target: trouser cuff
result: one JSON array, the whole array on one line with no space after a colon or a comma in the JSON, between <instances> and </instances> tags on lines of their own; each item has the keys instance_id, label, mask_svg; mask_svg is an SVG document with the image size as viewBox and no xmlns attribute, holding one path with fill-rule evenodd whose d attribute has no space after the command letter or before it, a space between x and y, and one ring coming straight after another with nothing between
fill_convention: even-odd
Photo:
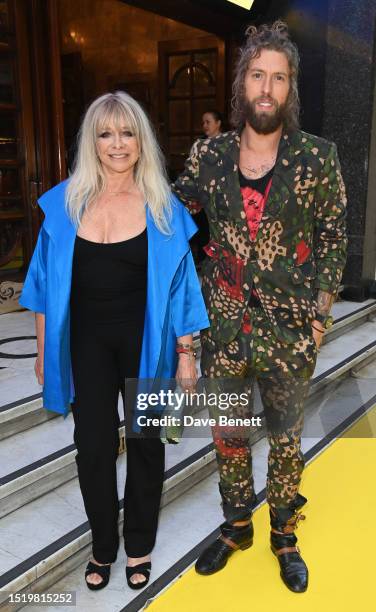
<instances>
[{"instance_id":1,"label":"trouser cuff","mask_svg":"<svg viewBox=\"0 0 376 612\"><path fill-rule=\"evenodd\" d=\"M221 504L224 516L227 522L232 522L240 520L245 520L252 517L253 511L253 507L256 505L257 501L256 495L253 492L253 496L236 505L228 500L223 492L222 488L219 482L219 488L220 494L222 499Z\"/></svg>"},{"instance_id":2,"label":"trouser cuff","mask_svg":"<svg viewBox=\"0 0 376 612\"><path fill-rule=\"evenodd\" d=\"M115 562L117 558L117 551L115 552L104 551L103 549L95 549L93 546L92 551L92 553L95 560L99 563L106 564Z\"/></svg>"}]
</instances>

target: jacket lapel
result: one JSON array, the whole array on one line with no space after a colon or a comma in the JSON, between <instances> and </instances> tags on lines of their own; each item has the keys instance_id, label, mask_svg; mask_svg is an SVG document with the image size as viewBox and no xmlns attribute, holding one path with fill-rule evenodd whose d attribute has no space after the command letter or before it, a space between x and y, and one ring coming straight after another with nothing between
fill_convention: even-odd
<instances>
[{"instance_id":1,"label":"jacket lapel","mask_svg":"<svg viewBox=\"0 0 376 612\"><path fill-rule=\"evenodd\" d=\"M259 225L256 241L260 235L265 223L280 216L282 210L286 205L294 188L295 166L296 155L300 153L299 146L299 140L294 133L283 132L280 140L271 187L266 200L263 215ZM245 218L243 201L240 186L238 173L240 152L240 132L235 132L234 137L229 140L227 148L222 151L223 166L226 170L225 179L223 183L223 190L228 195L229 209L229 215L243 232L247 226Z\"/></svg>"},{"instance_id":2,"label":"jacket lapel","mask_svg":"<svg viewBox=\"0 0 376 612\"><path fill-rule=\"evenodd\" d=\"M239 167L240 145L240 136L239 132L233 132L234 136L227 142L227 146L222 153L223 162L223 166L225 173L223 184L223 190L226 194L229 208L229 218L234 221L243 232L247 226L245 216L242 196L240 186L238 171Z\"/></svg>"},{"instance_id":3,"label":"jacket lapel","mask_svg":"<svg viewBox=\"0 0 376 612\"><path fill-rule=\"evenodd\" d=\"M265 204L262 218L259 224L256 238L256 242L262 236L264 225L280 218L286 214L286 207L291 196L294 191L294 178L296 174L296 155L301 152L297 148L299 144L295 135L283 131L280 141L270 190L267 197Z\"/></svg>"}]
</instances>

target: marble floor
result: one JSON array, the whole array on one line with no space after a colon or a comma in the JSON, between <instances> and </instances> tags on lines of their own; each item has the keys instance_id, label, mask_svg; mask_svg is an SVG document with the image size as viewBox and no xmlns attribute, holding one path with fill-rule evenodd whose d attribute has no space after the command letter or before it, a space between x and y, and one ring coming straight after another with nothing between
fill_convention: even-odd
<instances>
[{"instance_id":1,"label":"marble floor","mask_svg":"<svg viewBox=\"0 0 376 612\"><path fill-rule=\"evenodd\" d=\"M3 354L20 356L26 354L36 354L36 346L34 320L34 313L27 311L22 311L0 315L0 360L0 406L2 406L33 395L41 393L41 388L36 379L34 372L35 357L17 358L8 356L2 357ZM28 339L18 340L18 338L28 336Z\"/></svg>"}]
</instances>

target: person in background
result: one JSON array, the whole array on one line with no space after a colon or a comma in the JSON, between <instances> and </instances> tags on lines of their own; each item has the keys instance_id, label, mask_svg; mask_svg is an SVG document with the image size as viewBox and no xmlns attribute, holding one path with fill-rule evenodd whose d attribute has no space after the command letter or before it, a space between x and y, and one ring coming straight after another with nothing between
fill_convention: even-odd
<instances>
[{"instance_id":1,"label":"person in background","mask_svg":"<svg viewBox=\"0 0 376 612\"><path fill-rule=\"evenodd\" d=\"M74 170L70 177L45 193L39 201L45 217L20 298L21 305L35 312L38 353L35 369L39 383L43 385L44 408L67 416L72 403L79 484L92 533L92 559L86 567L85 577L88 588L98 590L108 585L111 564L116 560L119 545L118 522L119 508L116 465L119 445L118 395L122 393L124 400L126 379L150 380L175 377L186 390L193 389L197 378L192 333L210 325L188 242L197 229L189 214L170 191L161 154L148 118L138 103L125 92L100 96L88 108L81 127ZM164 447L157 431L145 436L134 430L128 401L124 403L127 456L127 475L124 493L124 545L127 556L126 576L129 587L139 589L147 584L151 569L150 554L155 542L164 473Z\"/></svg>"},{"instance_id":2,"label":"person in background","mask_svg":"<svg viewBox=\"0 0 376 612\"><path fill-rule=\"evenodd\" d=\"M218 110L210 109L205 112L202 116L202 126L204 134L208 138L213 138L221 134L223 126L223 119L221 114Z\"/></svg>"},{"instance_id":3,"label":"person in background","mask_svg":"<svg viewBox=\"0 0 376 612\"><path fill-rule=\"evenodd\" d=\"M204 249L210 238L208 221L205 211L201 210L196 215L195 220L198 227L198 231L193 238L191 242L191 246L194 256L198 271L206 256ZM192 147L191 154L198 141L199 142L203 139L218 137L222 132L223 122L223 118L220 112L214 109L210 109L202 115L202 125L204 136L196 141Z\"/></svg>"}]
</instances>

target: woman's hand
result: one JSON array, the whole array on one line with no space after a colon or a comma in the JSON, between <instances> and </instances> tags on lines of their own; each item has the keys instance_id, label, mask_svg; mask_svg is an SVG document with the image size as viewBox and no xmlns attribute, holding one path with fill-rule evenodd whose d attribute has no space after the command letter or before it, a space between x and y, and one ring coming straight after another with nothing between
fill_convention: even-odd
<instances>
[{"instance_id":1,"label":"woman's hand","mask_svg":"<svg viewBox=\"0 0 376 612\"><path fill-rule=\"evenodd\" d=\"M191 393L195 391L198 375L196 367L196 361L195 356L191 353L179 353L178 360L178 365L176 373L176 379L179 385L183 391L187 391Z\"/></svg>"},{"instance_id":2,"label":"woman's hand","mask_svg":"<svg viewBox=\"0 0 376 612\"><path fill-rule=\"evenodd\" d=\"M313 337L316 343L316 346L319 351L322 342L325 330L324 326L319 321L315 320L312 323L312 327Z\"/></svg>"},{"instance_id":3,"label":"woman's hand","mask_svg":"<svg viewBox=\"0 0 376 612\"><path fill-rule=\"evenodd\" d=\"M35 374L40 385L44 386L44 356L45 334L45 315L41 313L35 313L35 321L37 341L37 353L38 355L34 367Z\"/></svg>"},{"instance_id":4,"label":"woman's hand","mask_svg":"<svg viewBox=\"0 0 376 612\"><path fill-rule=\"evenodd\" d=\"M35 362L34 368L35 374L37 378L39 384L43 386L44 382L44 373L43 358L39 354Z\"/></svg>"}]
</instances>

